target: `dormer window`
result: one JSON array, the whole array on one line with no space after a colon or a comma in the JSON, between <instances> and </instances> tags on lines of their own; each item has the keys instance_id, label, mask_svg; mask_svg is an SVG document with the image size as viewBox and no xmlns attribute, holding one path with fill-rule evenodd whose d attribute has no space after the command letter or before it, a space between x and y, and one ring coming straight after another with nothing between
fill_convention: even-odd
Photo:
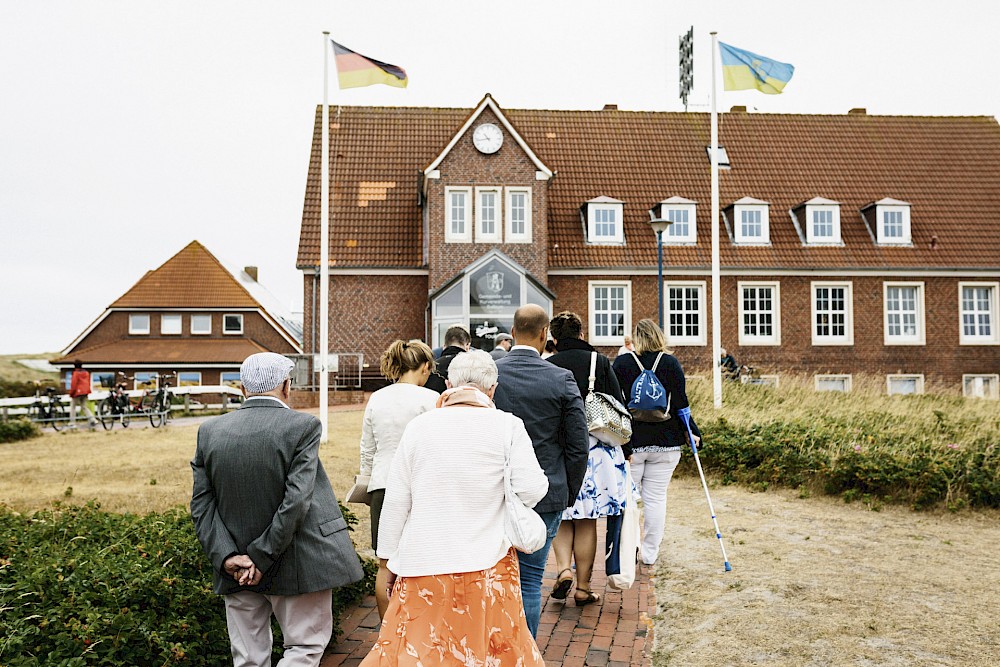
<instances>
[{"instance_id":1,"label":"dormer window","mask_svg":"<svg viewBox=\"0 0 1000 667\"><path fill-rule=\"evenodd\" d=\"M660 202L660 218L672 221L662 236L662 244L667 245L673 245L692 244L696 243L696 228L695 223L696 201L675 196Z\"/></svg>"},{"instance_id":2,"label":"dormer window","mask_svg":"<svg viewBox=\"0 0 1000 667\"><path fill-rule=\"evenodd\" d=\"M865 207L862 212L874 210L874 220L876 243L886 245L911 245L910 203L890 198L885 198Z\"/></svg>"},{"instance_id":3,"label":"dormer window","mask_svg":"<svg viewBox=\"0 0 1000 667\"><path fill-rule=\"evenodd\" d=\"M733 204L734 217L733 224L735 243L742 244L766 245L770 243L769 232L769 203L764 201L749 197L744 197Z\"/></svg>"},{"instance_id":4,"label":"dormer window","mask_svg":"<svg viewBox=\"0 0 1000 667\"><path fill-rule=\"evenodd\" d=\"M589 201L581 208L586 218L587 238L588 243L595 244L624 244L623 217L623 208L624 202L608 197L602 196Z\"/></svg>"},{"instance_id":5,"label":"dormer window","mask_svg":"<svg viewBox=\"0 0 1000 667\"><path fill-rule=\"evenodd\" d=\"M796 208L792 211L805 211L801 221L804 228L806 243L820 245L838 245L842 243L840 220L840 203L820 197L815 197Z\"/></svg>"}]
</instances>

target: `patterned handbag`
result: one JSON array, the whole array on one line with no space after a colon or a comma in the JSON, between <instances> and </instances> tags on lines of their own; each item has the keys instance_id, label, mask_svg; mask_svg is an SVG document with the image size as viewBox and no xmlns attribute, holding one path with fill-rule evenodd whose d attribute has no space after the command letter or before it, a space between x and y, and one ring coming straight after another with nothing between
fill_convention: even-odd
<instances>
[{"instance_id":1,"label":"patterned handbag","mask_svg":"<svg viewBox=\"0 0 1000 667\"><path fill-rule=\"evenodd\" d=\"M609 395L595 391L597 352L593 352L591 358L588 393L585 399L585 413L589 432L602 444L613 447L625 445L632 436L631 418L628 409L617 399Z\"/></svg>"}]
</instances>

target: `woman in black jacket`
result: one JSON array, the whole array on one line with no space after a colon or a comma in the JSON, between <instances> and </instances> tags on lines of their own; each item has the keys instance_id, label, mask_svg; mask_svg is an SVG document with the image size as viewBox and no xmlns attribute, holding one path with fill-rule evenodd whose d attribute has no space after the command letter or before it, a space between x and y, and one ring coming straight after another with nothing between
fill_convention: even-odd
<instances>
[{"instance_id":1,"label":"woman in black jacket","mask_svg":"<svg viewBox=\"0 0 1000 667\"><path fill-rule=\"evenodd\" d=\"M644 509L644 524L640 553L641 561L648 565L655 563L664 533L667 489L673 473L680 459L682 449L688 446L686 428L677 414L678 410L690 406L686 395L684 373L677 359L668 352L663 332L652 320L643 319L635 327L633 338L635 352L617 356L612 367L627 396L643 370L652 370L655 364L655 375L667 393L669 404L669 420L654 422L632 420L633 436L628 444L632 452L630 466L633 479L639 487ZM697 442L701 435L693 419L690 423Z\"/></svg>"},{"instance_id":2,"label":"woman in black jacket","mask_svg":"<svg viewBox=\"0 0 1000 667\"><path fill-rule=\"evenodd\" d=\"M572 563L576 560L576 590L573 597L578 607L600 600L600 596L592 591L590 584L596 552L597 538L597 519L621 514L626 497L626 455L620 447L607 447L590 435L588 465L583 485L573 506L565 511L552 547L556 558L558 573L551 597L564 600L573 584ZM550 321L550 332L556 343L556 354L548 358L549 362L571 371L585 399L589 391L589 379L592 356L596 354L595 391L607 394L622 402L623 396L615 374L608 359L582 339L582 320L573 312L562 312Z\"/></svg>"}]
</instances>

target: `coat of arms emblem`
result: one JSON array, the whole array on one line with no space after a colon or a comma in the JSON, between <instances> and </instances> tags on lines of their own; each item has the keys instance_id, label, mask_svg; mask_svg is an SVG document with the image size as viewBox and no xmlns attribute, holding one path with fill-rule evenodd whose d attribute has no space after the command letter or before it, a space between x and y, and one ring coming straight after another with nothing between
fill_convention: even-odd
<instances>
[{"instance_id":1,"label":"coat of arms emblem","mask_svg":"<svg viewBox=\"0 0 1000 667\"><path fill-rule=\"evenodd\" d=\"M504 276L502 272L496 271L486 272L486 286L491 292L498 293L503 289Z\"/></svg>"}]
</instances>

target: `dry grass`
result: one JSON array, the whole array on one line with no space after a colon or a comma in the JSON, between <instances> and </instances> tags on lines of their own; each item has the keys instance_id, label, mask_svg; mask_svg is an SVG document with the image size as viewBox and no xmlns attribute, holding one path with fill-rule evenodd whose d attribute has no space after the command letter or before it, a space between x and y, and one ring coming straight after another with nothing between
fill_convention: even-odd
<instances>
[{"instance_id":1,"label":"dry grass","mask_svg":"<svg viewBox=\"0 0 1000 667\"><path fill-rule=\"evenodd\" d=\"M23 382L39 381L43 380L58 381L58 373L48 373L31 369L15 362L20 359L54 359L60 355L57 353L40 353L36 354L24 354L0 355L0 378L10 381Z\"/></svg>"}]
</instances>

